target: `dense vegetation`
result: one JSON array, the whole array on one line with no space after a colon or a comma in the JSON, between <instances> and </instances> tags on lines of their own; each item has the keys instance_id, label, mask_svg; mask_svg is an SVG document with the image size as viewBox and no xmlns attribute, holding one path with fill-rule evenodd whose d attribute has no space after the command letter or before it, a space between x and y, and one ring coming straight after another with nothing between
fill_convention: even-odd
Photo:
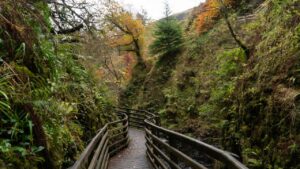
<instances>
[{"instance_id":1,"label":"dense vegetation","mask_svg":"<svg viewBox=\"0 0 300 169\"><path fill-rule=\"evenodd\" d=\"M115 119L113 105L148 110L159 114L164 126L194 137L237 154L250 169L298 169L300 165L300 52L300 0L208 0L197 7L186 17L171 16L170 8L166 5L166 18L150 23L145 12L134 14L126 10L115 1L105 0L96 5L87 2L58 0L54 1L30 0L1 0L0 5L0 168L10 169L17 168L66 168L72 165L88 142L105 123Z\"/></svg>"},{"instance_id":2,"label":"dense vegetation","mask_svg":"<svg viewBox=\"0 0 300 169\"><path fill-rule=\"evenodd\" d=\"M208 1L195 9L189 19L181 21L185 26L185 45L181 50L166 57L160 57L149 61L153 66L145 76L133 76L133 82L142 81L138 91L130 84L125 93L124 105L159 112L165 126L175 129L186 134L190 134L205 141L222 147L239 155L245 164L251 168L285 168L294 169L299 168L300 143L299 126L300 122L299 115L300 94L299 89L299 33L300 22L299 7L300 1L289 0L285 1L276 0L260 1L229 1L207 0ZM158 28L161 22L157 22Z\"/></svg>"},{"instance_id":3,"label":"dense vegetation","mask_svg":"<svg viewBox=\"0 0 300 169\"><path fill-rule=\"evenodd\" d=\"M95 134L97 130L114 117L111 113L112 98L108 97L108 92L105 86L97 82L96 78L92 75L90 70L85 68L82 61L77 56L78 51L74 50L74 45L67 43L57 43L60 37L51 35L50 10L49 6L42 1L28 1L20 0L12 1L9 0L0 2L0 168L45 168L49 169L54 168L66 168L73 164L75 159L85 146L85 143Z\"/></svg>"}]
</instances>

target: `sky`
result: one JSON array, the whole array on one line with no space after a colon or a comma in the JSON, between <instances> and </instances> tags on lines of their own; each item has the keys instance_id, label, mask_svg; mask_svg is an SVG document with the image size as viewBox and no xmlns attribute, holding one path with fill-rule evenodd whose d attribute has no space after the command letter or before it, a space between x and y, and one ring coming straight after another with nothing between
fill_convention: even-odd
<instances>
[{"instance_id":1,"label":"sky","mask_svg":"<svg viewBox=\"0 0 300 169\"><path fill-rule=\"evenodd\" d=\"M148 16L152 19L158 20L157 19L163 18L164 14L163 15L164 9L164 4L166 0L118 0L120 3L126 6L126 8L128 8L134 12L139 11L141 11L142 8L146 10L148 12ZM205 0L168 0L171 10L173 14L181 12L194 7L198 5Z\"/></svg>"}]
</instances>

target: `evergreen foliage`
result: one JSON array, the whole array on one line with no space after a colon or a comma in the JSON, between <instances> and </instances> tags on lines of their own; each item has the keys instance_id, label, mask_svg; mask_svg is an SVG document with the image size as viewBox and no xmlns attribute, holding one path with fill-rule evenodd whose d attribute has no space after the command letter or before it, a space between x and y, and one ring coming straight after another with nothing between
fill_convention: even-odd
<instances>
[{"instance_id":1,"label":"evergreen foliage","mask_svg":"<svg viewBox=\"0 0 300 169\"><path fill-rule=\"evenodd\" d=\"M166 55L178 52L181 48L183 44L183 34L181 26L179 22L175 19L171 17L166 17L168 18L163 19L157 23L156 28L153 34L153 35L155 39L149 48L150 48L150 53L154 55L158 54L159 55Z\"/></svg>"}]
</instances>

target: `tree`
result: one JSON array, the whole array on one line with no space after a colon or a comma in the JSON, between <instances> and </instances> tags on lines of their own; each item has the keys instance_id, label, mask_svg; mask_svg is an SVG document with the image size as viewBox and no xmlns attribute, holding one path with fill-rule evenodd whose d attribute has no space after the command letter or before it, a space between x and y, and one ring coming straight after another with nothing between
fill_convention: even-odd
<instances>
[{"instance_id":1,"label":"tree","mask_svg":"<svg viewBox=\"0 0 300 169\"><path fill-rule=\"evenodd\" d=\"M165 7L164 14L166 20L167 18L167 21L170 17L172 13L172 12L169 5L168 1L163 2L165 3Z\"/></svg>"},{"instance_id":2,"label":"tree","mask_svg":"<svg viewBox=\"0 0 300 169\"><path fill-rule=\"evenodd\" d=\"M170 16L171 12L169 6L166 2L165 11L165 18L158 22L156 26L156 28L153 35L155 38L154 42L150 45L150 53L154 55L158 54L161 55L166 55L179 51L183 44L183 32L179 23L177 20Z\"/></svg>"},{"instance_id":3,"label":"tree","mask_svg":"<svg viewBox=\"0 0 300 169\"><path fill-rule=\"evenodd\" d=\"M234 30L230 21L229 20L229 15L228 17L229 10L226 3L225 4L224 0L218 0L220 5L220 11L222 12L220 12L223 18L224 18L231 35L234 39L238 46L245 52L247 60L248 58L249 60L250 55L250 51L246 45L237 37L237 35Z\"/></svg>"},{"instance_id":4,"label":"tree","mask_svg":"<svg viewBox=\"0 0 300 169\"><path fill-rule=\"evenodd\" d=\"M67 34L75 32L80 30L84 28L88 30L95 29L96 27L95 17L97 17L96 13L96 9L93 9L95 5L94 3L88 2L85 0L81 1L77 0L48 0L46 1L49 5L50 9L50 14L53 27L51 31L56 34Z\"/></svg>"},{"instance_id":5,"label":"tree","mask_svg":"<svg viewBox=\"0 0 300 169\"><path fill-rule=\"evenodd\" d=\"M198 17L196 23L196 28L200 34L201 33L208 31L209 28L211 28L215 20L220 18L220 17L224 19L228 28L230 32L230 34L233 38L238 46L245 52L247 58L249 58L250 53L248 48L238 37L232 26L232 25L229 19L229 14L230 12L229 7L233 5L235 1L229 0L207 0L205 3L200 6L200 9Z\"/></svg>"},{"instance_id":6,"label":"tree","mask_svg":"<svg viewBox=\"0 0 300 169\"><path fill-rule=\"evenodd\" d=\"M144 61L142 55L143 36L144 32L144 27L143 22L140 18L135 19L131 13L123 9L117 2L109 1L110 2L104 5L106 5L107 13L105 14L105 18L107 22L111 36L111 45L115 47L119 47L122 51L129 52L133 52L136 56L136 57L138 64L144 64Z\"/></svg>"},{"instance_id":7,"label":"tree","mask_svg":"<svg viewBox=\"0 0 300 169\"><path fill-rule=\"evenodd\" d=\"M205 32L211 27L214 20L215 19L219 17L219 7L217 1L218 0L207 0L205 3L201 4L199 14L197 18L196 24L196 28L199 33L201 33Z\"/></svg>"},{"instance_id":8,"label":"tree","mask_svg":"<svg viewBox=\"0 0 300 169\"><path fill-rule=\"evenodd\" d=\"M139 11L136 15L136 18L142 21L143 25L147 25L151 19L150 17L149 19L148 12L144 9L142 8L140 13Z\"/></svg>"}]
</instances>

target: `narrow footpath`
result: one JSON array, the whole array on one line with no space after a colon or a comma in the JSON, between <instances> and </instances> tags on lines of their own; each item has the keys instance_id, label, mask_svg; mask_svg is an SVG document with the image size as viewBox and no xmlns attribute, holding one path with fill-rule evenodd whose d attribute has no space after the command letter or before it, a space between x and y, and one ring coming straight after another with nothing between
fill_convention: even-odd
<instances>
[{"instance_id":1,"label":"narrow footpath","mask_svg":"<svg viewBox=\"0 0 300 169\"><path fill-rule=\"evenodd\" d=\"M145 136L145 132L142 130L137 129L133 128L130 128L129 131L130 143L128 147L110 159L109 165L108 169L151 169L150 164L147 159L146 155Z\"/></svg>"}]
</instances>

